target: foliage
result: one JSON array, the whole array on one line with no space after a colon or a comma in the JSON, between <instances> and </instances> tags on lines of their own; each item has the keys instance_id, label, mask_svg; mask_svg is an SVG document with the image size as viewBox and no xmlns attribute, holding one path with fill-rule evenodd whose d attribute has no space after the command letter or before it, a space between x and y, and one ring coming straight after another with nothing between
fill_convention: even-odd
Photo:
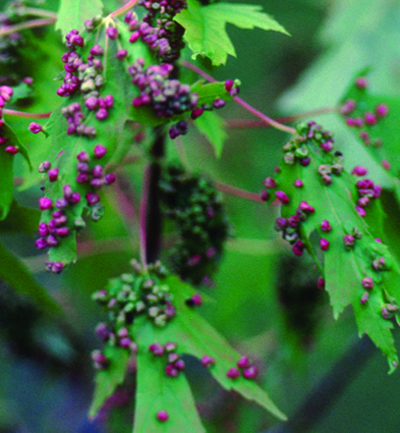
<instances>
[{"instance_id":1,"label":"foliage","mask_svg":"<svg viewBox=\"0 0 400 433\"><path fill-rule=\"evenodd\" d=\"M312 6L293 3L294 12L281 3L275 13L295 36L291 42L278 33L290 34L258 5L186 0L110 2L73 0L47 1L25 0L8 3L0 17L0 293L3 302L0 339L8 343L0 352L3 361L16 354L37 359L83 377L90 350L95 371L94 391L89 413L92 424L103 423L118 433L133 432L181 432L254 431L287 419L297 402L310 388L291 376L308 362L316 382L350 342L353 328L348 317L354 317L359 336L366 334L388 359L390 373L398 367L394 323L399 322L400 277L397 223L400 201L400 167L397 161L399 96L384 97L382 64L375 71L360 58L348 63L348 52L375 50L358 37L362 29L372 37L375 31L358 19L345 40L343 28L359 14L359 7L343 8L348 0L336 0L323 33L324 42L334 43L306 73L317 78L303 81L282 100L285 107L310 106L315 116L326 113L331 132L312 121L284 125L311 116L304 112L275 122L261 111L271 111L270 103L258 110L238 96L242 85L237 74L248 87L255 60L251 58L253 35L241 29L274 30L267 35L261 75L269 78L267 91L254 81L253 94L276 94L299 69L295 61L281 69L277 46L299 43L296 25ZM398 13L396 6L370 0L360 16L382 22ZM379 47L399 28L388 22L385 36L376 38ZM274 126L274 131L233 132L242 127ZM238 118L235 102L260 121ZM325 92L327 75L333 87L334 74L345 76L332 91ZM336 323L331 322L323 297L329 298ZM98 350L90 337L93 328L103 346ZM209 75L220 65L226 65L216 80ZM333 107L320 109L327 92ZM16 428L0 420L0 430ZM272 144L284 142L283 155ZM89 302L90 297L102 307L103 313ZM227 60L244 51L246 58ZM235 74L243 64L247 72Z\"/></svg>"}]
</instances>

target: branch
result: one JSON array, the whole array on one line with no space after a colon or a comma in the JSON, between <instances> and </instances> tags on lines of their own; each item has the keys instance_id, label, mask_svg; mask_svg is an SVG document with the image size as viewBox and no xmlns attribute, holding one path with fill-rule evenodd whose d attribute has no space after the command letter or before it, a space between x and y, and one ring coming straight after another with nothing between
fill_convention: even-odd
<instances>
[{"instance_id":1,"label":"branch","mask_svg":"<svg viewBox=\"0 0 400 433\"><path fill-rule=\"evenodd\" d=\"M138 0L130 0L128 3L119 9L109 14L107 18L114 18L122 15L137 4Z\"/></svg>"},{"instance_id":2,"label":"branch","mask_svg":"<svg viewBox=\"0 0 400 433\"><path fill-rule=\"evenodd\" d=\"M57 13L50 11L37 8L31 8L27 7L22 9L25 15L37 16L41 17L50 18L54 20L55 22L57 19Z\"/></svg>"},{"instance_id":3,"label":"branch","mask_svg":"<svg viewBox=\"0 0 400 433\"><path fill-rule=\"evenodd\" d=\"M51 18L53 19L40 19L28 21L27 22L11 26L4 26L0 28L0 37L3 36L18 32L25 29L41 27L54 24L56 20L56 19Z\"/></svg>"},{"instance_id":4,"label":"branch","mask_svg":"<svg viewBox=\"0 0 400 433\"><path fill-rule=\"evenodd\" d=\"M337 111L339 107L333 106L335 107L325 107L298 114L291 116L285 116L274 119L276 121L282 124L291 123L304 119L320 115L333 113ZM227 124L228 128L235 129L267 128L272 126L260 120L240 119L224 119Z\"/></svg>"},{"instance_id":5,"label":"branch","mask_svg":"<svg viewBox=\"0 0 400 433\"><path fill-rule=\"evenodd\" d=\"M232 195L251 201L259 203L265 203L261 198L260 194L255 193L240 189L224 183L220 182L214 180L215 187L220 191Z\"/></svg>"},{"instance_id":6,"label":"branch","mask_svg":"<svg viewBox=\"0 0 400 433\"><path fill-rule=\"evenodd\" d=\"M241 106L252 114L260 119L268 125L284 132L292 134L296 134L296 130L294 128L288 127L270 118L258 110L253 107L245 101L236 96L232 98L237 104ZM182 59L181 64L185 67L193 71L207 80L211 82L217 82L213 77L194 65Z\"/></svg>"},{"instance_id":7,"label":"branch","mask_svg":"<svg viewBox=\"0 0 400 433\"><path fill-rule=\"evenodd\" d=\"M4 115L8 115L22 118L35 119L41 119L48 118L51 116L52 112L42 113L30 113L7 109L3 109L2 111Z\"/></svg>"}]
</instances>

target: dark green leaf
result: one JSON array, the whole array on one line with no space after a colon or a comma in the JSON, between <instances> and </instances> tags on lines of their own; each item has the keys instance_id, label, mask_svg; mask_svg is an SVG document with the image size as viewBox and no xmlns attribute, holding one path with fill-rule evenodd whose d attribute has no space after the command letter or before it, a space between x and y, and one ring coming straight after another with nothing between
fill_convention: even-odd
<instances>
[{"instance_id":1,"label":"dark green leaf","mask_svg":"<svg viewBox=\"0 0 400 433\"><path fill-rule=\"evenodd\" d=\"M177 277L171 276L165 280L174 296L174 304L177 309L177 315L166 328L161 330L153 328L154 336L152 341L146 340L148 344L156 342L163 344L169 341L176 341L178 345L178 352L190 354L200 359L205 355L215 358L216 364L209 370L215 378L226 390L234 390L249 400L252 400L280 419L285 421L286 417L273 403L265 391L260 388L254 381L245 379L241 377L236 380L229 379L226 375L228 369L235 366L240 357L239 353L231 347L225 339L194 310L186 305L184 301L195 293L191 286L183 282ZM140 332L150 333L150 326Z\"/></svg>"},{"instance_id":2,"label":"dark green leaf","mask_svg":"<svg viewBox=\"0 0 400 433\"><path fill-rule=\"evenodd\" d=\"M21 232L25 233L29 235L35 234L37 231L40 218L40 212L39 210L19 205L15 199L12 203L11 207L6 219L0 222L0 233L16 233Z\"/></svg>"},{"instance_id":3,"label":"dark green leaf","mask_svg":"<svg viewBox=\"0 0 400 433\"><path fill-rule=\"evenodd\" d=\"M89 412L89 417L94 418L98 412L109 397L113 394L116 389L124 380L129 354L126 350L107 345L103 354L109 359L109 364L107 368L96 372L94 396Z\"/></svg>"},{"instance_id":4,"label":"dark green leaf","mask_svg":"<svg viewBox=\"0 0 400 433\"><path fill-rule=\"evenodd\" d=\"M5 219L10 209L12 203L13 197L13 156L5 151L2 147L0 150L0 164L1 168L0 187L0 221Z\"/></svg>"},{"instance_id":5,"label":"dark green leaf","mask_svg":"<svg viewBox=\"0 0 400 433\"><path fill-rule=\"evenodd\" d=\"M324 152L315 141L309 139L301 145L303 152L306 147L311 163L304 168L296 158L293 164L282 162L281 170L276 177L278 184L277 189L286 193L290 201L282 206L282 216L288 218L295 214L301 202L306 202L315 209L300 225L299 233L302 241L325 277L325 287L329 294L335 319L349 305L353 306L360 334L366 333L383 352L387 356L391 371L397 364L397 357L391 333L392 323L383 317L382 308L390 301L395 303L394 299L400 301L397 285L399 278L399 271L387 247L374 239L380 234L379 220L382 216L380 207L376 207L373 198L366 208L366 212L376 216L375 218L362 218L354 208L359 197L355 184L357 179L342 171L338 174L331 174L332 184L328 185L324 184L318 171L324 166L331 166L338 161L330 152ZM362 285L363 278L372 278L374 286L369 292L369 300L363 305L359 302L366 290ZM345 248L343 237L352 234L356 228L362 233L362 239L356 239L353 247ZM386 263L384 271L375 269L372 262L382 256ZM319 240L323 238L330 242L327 251L321 251ZM324 220L328 220L332 228L332 231L323 231L320 224ZM295 180L302 180L303 187L293 187Z\"/></svg>"},{"instance_id":6,"label":"dark green leaf","mask_svg":"<svg viewBox=\"0 0 400 433\"><path fill-rule=\"evenodd\" d=\"M32 94L32 87L28 85L24 82L22 82L17 86L13 87L13 95L11 101L13 104L19 100L28 98L33 95Z\"/></svg>"},{"instance_id":7,"label":"dark green leaf","mask_svg":"<svg viewBox=\"0 0 400 433\"><path fill-rule=\"evenodd\" d=\"M174 19L185 28L184 37L193 53L193 59L198 55L205 56L211 59L212 63L217 66L226 63L228 55L236 56L235 49L226 31L226 24L229 23L243 29L252 29L256 27L266 30L273 30L288 34L284 28L268 15L261 11L262 7L257 5L247 5L224 3L213 4L206 6L202 6L195 0L188 0L188 9L184 9Z\"/></svg>"},{"instance_id":8,"label":"dark green leaf","mask_svg":"<svg viewBox=\"0 0 400 433\"><path fill-rule=\"evenodd\" d=\"M0 259L1 263L0 272L0 279L4 279L7 283L19 293L27 296L31 299L36 302L39 307L52 315L59 314L61 310L60 307L48 293L44 287L42 286L32 277L30 272L15 255L8 250L1 242L0 244Z\"/></svg>"}]
</instances>

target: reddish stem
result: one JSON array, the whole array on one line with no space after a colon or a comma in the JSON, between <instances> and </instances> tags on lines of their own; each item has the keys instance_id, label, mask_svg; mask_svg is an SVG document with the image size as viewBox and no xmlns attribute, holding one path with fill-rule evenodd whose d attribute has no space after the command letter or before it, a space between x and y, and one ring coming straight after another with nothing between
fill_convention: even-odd
<instances>
[{"instance_id":1,"label":"reddish stem","mask_svg":"<svg viewBox=\"0 0 400 433\"><path fill-rule=\"evenodd\" d=\"M213 182L218 190L228 194L236 196L247 200L259 203L265 203L261 198L260 194L255 193L240 189L224 183L216 181Z\"/></svg>"},{"instance_id":2,"label":"reddish stem","mask_svg":"<svg viewBox=\"0 0 400 433\"><path fill-rule=\"evenodd\" d=\"M5 109L2 110L2 111L4 115L8 115L22 118L35 119L41 119L48 118L51 116L52 112L44 113L30 113L13 110Z\"/></svg>"},{"instance_id":3,"label":"reddish stem","mask_svg":"<svg viewBox=\"0 0 400 433\"><path fill-rule=\"evenodd\" d=\"M135 6L138 1L139 0L130 0L128 3L119 9L109 14L108 18L114 18L122 15L130 9Z\"/></svg>"},{"instance_id":4,"label":"reddish stem","mask_svg":"<svg viewBox=\"0 0 400 433\"><path fill-rule=\"evenodd\" d=\"M147 217L147 210L149 190L150 180L150 166L147 166L143 176L143 180L142 195L140 205L140 256L142 265L146 270L147 266L147 253L146 249L147 241L147 223L146 225Z\"/></svg>"},{"instance_id":5,"label":"reddish stem","mask_svg":"<svg viewBox=\"0 0 400 433\"><path fill-rule=\"evenodd\" d=\"M296 130L293 128L285 126L274 120L270 118L258 110L253 107L242 99L236 96L232 98L235 102L270 126L282 131L287 132L291 134L296 134ZM217 80L196 66L182 59L181 63L183 66L193 71L207 80L211 82L216 82Z\"/></svg>"}]
</instances>

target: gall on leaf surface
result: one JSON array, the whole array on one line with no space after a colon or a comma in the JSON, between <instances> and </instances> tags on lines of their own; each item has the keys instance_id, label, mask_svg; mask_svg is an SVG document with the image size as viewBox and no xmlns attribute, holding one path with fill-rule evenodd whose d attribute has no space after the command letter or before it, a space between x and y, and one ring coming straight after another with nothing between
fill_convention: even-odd
<instances>
[{"instance_id":1,"label":"gall on leaf surface","mask_svg":"<svg viewBox=\"0 0 400 433\"><path fill-rule=\"evenodd\" d=\"M280 195L279 191L285 192L288 199L287 204L282 204L281 215L286 221L286 227L282 229L283 237L292 244L294 252L301 256L298 241L302 242L305 249L310 253L324 278L335 318L343 311L346 306L352 305L360 336L365 332L387 357L391 372L397 366L398 360L391 331L393 325L389 318L398 314L393 311L386 315L387 305L395 311L400 298L400 277L398 265L386 246L376 239L380 232L381 209L373 195L379 196L379 186L373 194L372 187L369 193L369 203L363 208L366 213L365 217L360 216L356 209L357 202L360 198L360 192L366 192L355 185L361 178L354 178L343 169L341 154L334 154L334 150L328 151L322 149L321 145L326 139L306 138L310 128L306 126L298 126L299 135L284 146L285 157L275 178L276 185L268 189L269 201ZM373 287L368 289L363 286L363 279L371 279ZM353 236L354 240L349 247L344 244L345 236ZM289 218L296 214L300 215L300 222L296 224ZM302 201L313 209L300 212ZM331 229L326 230L326 226L320 225L327 220ZM308 164L300 163L308 157ZM314 137L320 133L314 131ZM367 299L361 302L364 295ZM293 225L287 224L291 220Z\"/></svg>"},{"instance_id":2,"label":"gall on leaf surface","mask_svg":"<svg viewBox=\"0 0 400 433\"><path fill-rule=\"evenodd\" d=\"M226 26L228 23L243 29L248 29L259 28L265 30L271 30L280 32L285 34L289 34L280 24L267 14L261 11L262 7L258 5L249 5L222 3L202 6L195 0L188 0L188 8L180 12L174 19L185 28L184 37L193 53L192 59L199 55L208 57L215 66L225 64L229 55L236 57L236 52L226 30Z\"/></svg>"},{"instance_id":3,"label":"gall on leaf surface","mask_svg":"<svg viewBox=\"0 0 400 433\"><path fill-rule=\"evenodd\" d=\"M84 22L91 19L96 16L102 15L103 8L103 4L102 0L93 0L89 1L85 0L60 0L60 4L57 16L56 29L61 31L62 35L65 36L70 30L75 29L81 32L84 28Z\"/></svg>"},{"instance_id":4,"label":"gall on leaf surface","mask_svg":"<svg viewBox=\"0 0 400 433\"><path fill-rule=\"evenodd\" d=\"M368 70L362 70L353 79L351 84L345 94L341 99L341 107L338 113L348 126L357 139L363 144L368 152L386 171L389 176L393 178L395 194L398 201L400 204L400 161L398 156L400 147L400 131L398 119L400 118L400 99L392 96L375 95L370 93L369 88ZM360 87L360 79L367 85Z\"/></svg>"},{"instance_id":5,"label":"gall on leaf surface","mask_svg":"<svg viewBox=\"0 0 400 433\"><path fill-rule=\"evenodd\" d=\"M279 419L286 420L286 416L280 411L267 394L255 381L240 377L234 381L226 376L228 370L236 365L241 356L195 309L187 306L185 301L194 295L195 291L192 287L175 276L169 276L165 281L169 286L174 297L173 303L177 311L176 317L164 329L156 328L148 323L136 331L135 340L139 345L139 352L148 350L149 344L155 343L164 344L171 341L177 343L177 349L179 353L192 355L201 360L206 355L214 358L216 362L209 371L221 386L227 390L234 390L247 399L256 403ZM141 406L142 410L148 413L153 400L149 400L147 408ZM163 375L161 379L168 382L176 379ZM145 417L144 413L135 415L141 418ZM183 402L176 401L179 406Z\"/></svg>"},{"instance_id":6,"label":"gall on leaf surface","mask_svg":"<svg viewBox=\"0 0 400 433\"><path fill-rule=\"evenodd\" d=\"M99 194L98 188L92 188L89 182L78 182L77 155L85 151L90 157L89 168L92 172L94 165L100 165L104 168L107 164L115 163L114 158L120 160L129 150L132 143L132 128L130 120L135 120L135 111L132 106L132 99L137 96L138 90L131 83L131 77L127 71L133 61L140 57L148 64L152 63L152 58L146 45L139 41L134 44L129 43L130 33L125 23L107 20L95 31L91 33L84 32L85 39L85 45L83 49L76 48L76 52L85 62L91 48L95 45L99 45L104 49L104 54L95 58L102 60L102 68L98 71L98 75L102 75L104 83L97 88L103 100L107 95L113 95L113 106L107 109L108 117L102 120L96 118L97 109L89 110L85 105L83 94L78 88L71 96L65 97L63 102L53 113L45 128L50 137L43 143L49 147L49 153L46 159L52 163L52 169L59 169L58 180L50 182L47 178L45 185L45 197L51 199L54 206L43 212L41 221L48 224L52 217L52 213L57 210L55 206L56 202L64 196L64 187L69 184L74 192L80 194L80 202L64 208L68 221L67 226L70 231L70 235L60 240L59 244L49 250L49 261L65 264L76 261L76 236L77 222L82 227L82 216L93 211L93 206L89 206L85 198L86 194L91 193ZM74 133L68 135L67 130L69 125L63 114L64 109L78 103L83 114L82 124L84 128L93 128L96 132L95 137ZM117 26L119 33L118 39L112 41L106 34L105 27L112 23ZM118 60L114 57L121 46L125 46L129 53L124 60ZM107 149L107 153L99 159L95 157L94 150L97 145L102 145Z\"/></svg>"},{"instance_id":7,"label":"gall on leaf surface","mask_svg":"<svg viewBox=\"0 0 400 433\"><path fill-rule=\"evenodd\" d=\"M109 366L105 369L96 372L95 381L95 386L93 400L89 412L89 417L94 418L108 398L111 397L119 385L123 383L125 376L129 357L129 353L114 346L107 345L104 351L104 354L109 361Z\"/></svg>"}]
</instances>

